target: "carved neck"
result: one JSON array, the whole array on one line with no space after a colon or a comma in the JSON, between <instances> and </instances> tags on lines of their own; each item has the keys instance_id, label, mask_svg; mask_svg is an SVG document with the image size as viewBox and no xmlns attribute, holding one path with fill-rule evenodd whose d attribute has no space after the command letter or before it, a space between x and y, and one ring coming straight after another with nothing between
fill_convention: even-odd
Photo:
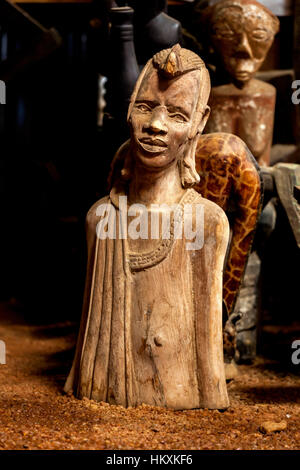
<instances>
[{"instance_id":1,"label":"carved neck","mask_svg":"<svg viewBox=\"0 0 300 470\"><path fill-rule=\"evenodd\" d=\"M250 86L250 81L251 83L253 79L251 77L251 79L245 82L243 82L232 79L232 84L233 82L234 86L240 90L246 91Z\"/></svg>"},{"instance_id":2,"label":"carved neck","mask_svg":"<svg viewBox=\"0 0 300 470\"><path fill-rule=\"evenodd\" d=\"M129 203L139 203L148 206L151 204L173 204L178 203L184 194L185 190L182 186L177 164L173 164L172 167L166 169L160 172L153 172L147 171L143 168L136 166L133 177L130 183L129 190Z\"/></svg>"}]
</instances>

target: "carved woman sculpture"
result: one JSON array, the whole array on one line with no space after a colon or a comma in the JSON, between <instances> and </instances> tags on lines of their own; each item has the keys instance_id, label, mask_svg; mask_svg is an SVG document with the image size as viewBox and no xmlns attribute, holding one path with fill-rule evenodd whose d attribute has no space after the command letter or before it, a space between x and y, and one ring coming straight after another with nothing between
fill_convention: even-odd
<instances>
[{"instance_id":1,"label":"carved woman sculpture","mask_svg":"<svg viewBox=\"0 0 300 470\"><path fill-rule=\"evenodd\" d=\"M228 222L223 210L214 203L202 197L190 187L199 180L195 167L195 148L209 114L207 103L210 91L209 75L202 60L195 54L177 45L155 55L145 66L135 87L128 113L128 121L131 132L130 145L123 160L116 159L112 189L109 195L96 203L87 214L88 263L83 311L74 362L64 389L78 396L130 407L145 403L179 409L186 409L202 407L223 409L229 405L225 380L222 341L222 271L229 234ZM171 212L169 230L164 229L163 218ZM191 237L186 227L193 228ZM192 238L201 243L191 243ZM133 218L139 211L140 217ZM182 232L176 229L184 227Z\"/></svg>"},{"instance_id":2,"label":"carved woman sculpture","mask_svg":"<svg viewBox=\"0 0 300 470\"><path fill-rule=\"evenodd\" d=\"M210 101L212 111L206 129L206 133L219 132L228 132L239 136L246 144L260 165L264 166L269 164L273 132L274 114L276 94L276 89L272 85L253 78L263 62L279 28L279 21L267 8L254 0L222 0L207 10L205 17L211 43L228 76L224 83L213 86Z\"/></svg>"}]
</instances>

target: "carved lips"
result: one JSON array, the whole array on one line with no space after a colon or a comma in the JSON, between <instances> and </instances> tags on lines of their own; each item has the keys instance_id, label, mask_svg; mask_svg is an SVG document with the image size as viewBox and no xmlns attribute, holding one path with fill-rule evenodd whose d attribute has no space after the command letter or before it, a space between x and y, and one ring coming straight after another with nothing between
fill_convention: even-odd
<instances>
[{"instance_id":1,"label":"carved lips","mask_svg":"<svg viewBox=\"0 0 300 470\"><path fill-rule=\"evenodd\" d=\"M242 81L247 80L249 80L255 72L256 70L256 64L257 60L254 59L256 58L250 59L241 59L237 58L232 61L232 63L234 66L233 74L236 78L237 79Z\"/></svg>"},{"instance_id":2,"label":"carved lips","mask_svg":"<svg viewBox=\"0 0 300 470\"><path fill-rule=\"evenodd\" d=\"M251 77L251 72L245 71L236 71L234 75L235 75L236 79L243 81L246 81L250 79Z\"/></svg>"},{"instance_id":3,"label":"carved lips","mask_svg":"<svg viewBox=\"0 0 300 470\"><path fill-rule=\"evenodd\" d=\"M166 150L167 146L167 144L164 140L157 138L143 137L145 138L137 139L138 143L141 148L147 153L149 153L153 155L156 155L161 153Z\"/></svg>"}]
</instances>

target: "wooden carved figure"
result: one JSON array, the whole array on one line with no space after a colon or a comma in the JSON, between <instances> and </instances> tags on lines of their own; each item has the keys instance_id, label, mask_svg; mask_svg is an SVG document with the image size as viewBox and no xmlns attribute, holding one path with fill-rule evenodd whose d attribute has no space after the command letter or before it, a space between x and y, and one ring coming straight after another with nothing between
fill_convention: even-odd
<instances>
[{"instance_id":1,"label":"wooden carved figure","mask_svg":"<svg viewBox=\"0 0 300 470\"><path fill-rule=\"evenodd\" d=\"M265 166L269 164L273 132L274 114L276 94L275 88L271 85L254 78L255 74L262 64L279 28L279 20L266 7L254 0L222 0L209 8L204 16L211 44L227 74L226 81L213 87L210 100L212 111L205 132L227 132L239 136L246 144L260 165Z\"/></svg>"},{"instance_id":2,"label":"wooden carved figure","mask_svg":"<svg viewBox=\"0 0 300 470\"><path fill-rule=\"evenodd\" d=\"M72 392L79 398L86 398L126 406L135 406L144 403L178 409L188 409L201 407L223 409L229 406L224 369L222 335L222 272L229 235L229 225L226 215L218 205L200 196L192 187L199 179L195 166L195 149L209 114L207 103L210 91L209 74L202 60L195 54L178 46L161 51L148 61L137 82L128 111L128 121L131 133L130 143L121 149L122 158L115 157L111 192L91 208L87 216L88 263L82 319L73 365L65 386L65 392Z\"/></svg>"}]
</instances>

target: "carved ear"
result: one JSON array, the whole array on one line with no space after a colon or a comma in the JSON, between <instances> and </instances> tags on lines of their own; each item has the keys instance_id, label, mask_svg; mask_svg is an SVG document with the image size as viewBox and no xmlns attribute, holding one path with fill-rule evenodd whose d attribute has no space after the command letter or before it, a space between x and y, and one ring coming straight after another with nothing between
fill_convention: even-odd
<instances>
[{"instance_id":1,"label":"carved ear","mask_svg":"<svg viewBox=\"0 0 300 470\"><path fill-rule=\"evenodd\" d=\"M199 135L200 134L196 134L191 140L187 152L183 158L180 162L180 166L181 182L183 187L186 188L192 187L192 186L200 181L200 177L196 171L195 158L195 154L197 146Z\"/></svg>"},{"instance_id":2,"label":"carved ear","mask_svg":"<svg viewBox=\"0 0 300 470\"><path fill-rule=\"evenodd\" d=\"M189 134L189 138L192 139L196 136L200 136L205 126L207 121L210 114L210 108L207 104L204 108L201 107L195 111L195 113L192 126L191 127Z\"/></svg>"},{"instance_id":3,"label":"carved ear","mask_svg":"<svg viewBox=\"0 0 300 470\"><path fill-rule=\"evenodd\" d=\"M117 151L111 163L109 176L107 182L109 192L112 188L120 179L125 180L129 180L131 176L131 167L132 161L131 163L130 146L130 140L126 140Z\"/></svg>"},{"instance_id":4,"label":"carved ear","mask_svg":"<svg viewBox=\"0 0 300 470\"><path fill-rule=\"evenodd\" d=\"M205 108L204 113L203 113L201 121L198 127L198 134L201 135L204 129L210 114L211 109L210 108L208 105Z\"/></svg>"}]
</instances>

